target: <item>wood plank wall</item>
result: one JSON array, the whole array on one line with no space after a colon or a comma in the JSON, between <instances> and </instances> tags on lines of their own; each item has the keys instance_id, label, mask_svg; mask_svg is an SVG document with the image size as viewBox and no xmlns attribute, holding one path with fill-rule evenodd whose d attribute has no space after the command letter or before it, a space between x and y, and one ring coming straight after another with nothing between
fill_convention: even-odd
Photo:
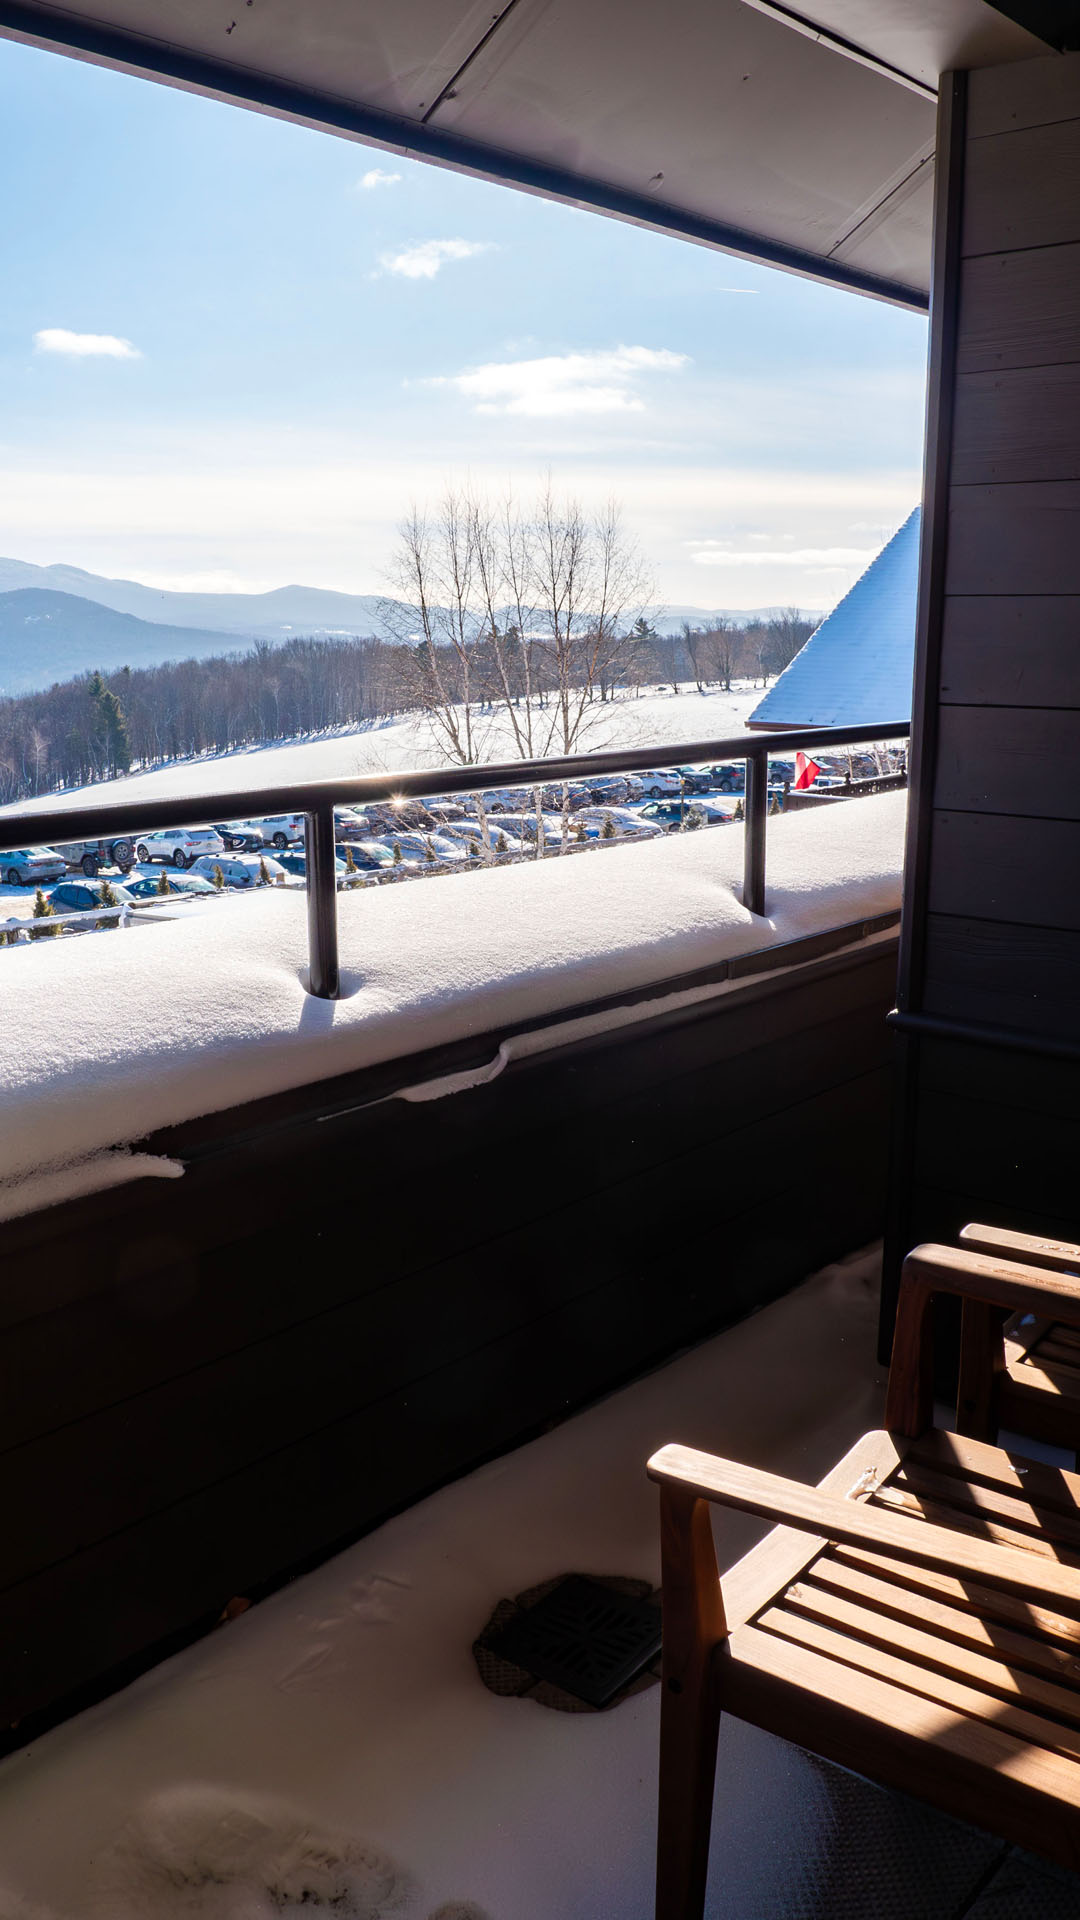
<instances>
[{"instance_id":1,"label":"wood plank wall","mask_svg":"<svg viewBox=\"0 0 1080 1920\"><path fill-rule=\"evenodd\" d=\"M514 1065L494 1082L425 1104L393 1099L394 1088L492 1059L500 1034L209 1118L148 1143L186 1161L179 1184L145 1181L0 1227L0 1725L58 1712L159 1654L171 1639L209 1628L231 1596L257 1594L492 1454L511 1446L710 1330L734 1320L882 1230L890 1104L888 1010L896 976L893 937Z\"/></svg>"},{"instance_id":2,"label":"wood plank wall","mask_svg":"<svg viewBox=\"0 0 1080 1920\"><path fill-rule=\"evenodd\" d=\"M935 299L957 298L954 364L932 367L932 378L953 400L941 419L942 446L928 449L928 513L948 508L942 551L924 547L924 566L940 565L943 594L919 645L940 670L923 687L924 712L915 716L926 754L920 805L933 811L923 862L912 861L905 909L911 965L902 989L913 1012L980 1025L987 1036L964 1043L924 1036L909 1041L907 1139L900 1157L897 1257L917 1238L949 1238L972 1216L1077 1236L1080 1218L1074 1151L1080 1120L1077 1065L995 1045L990 1029L1005 1029L1034 1043L1080 1042L1080 56L1052 58L970 74L962 154L962 205L954 258L938 259ZM940 482L942 451L947 454L947 500Z\"/></svg>"}]
</instances>

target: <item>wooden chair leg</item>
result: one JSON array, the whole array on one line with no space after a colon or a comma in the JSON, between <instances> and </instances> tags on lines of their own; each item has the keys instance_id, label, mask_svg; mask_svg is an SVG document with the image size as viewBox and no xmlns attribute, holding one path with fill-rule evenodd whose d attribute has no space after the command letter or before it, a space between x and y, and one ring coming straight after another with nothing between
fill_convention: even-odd
<instances>
[{"instance_id":1,"label":"wooden chair leg","mask_svg":"<svg viewBox=\"0 0 1080 1920\"><path fill-rule=\"evenodd\" d=\"M997 1440L997 1389L1005 1364L1003 1329L1006 1310L966 1297L962 1304L961 1338L957 1404L957 1430L961 1435L991 1443Z\"/></svg>"},{"instance_id":2,"label":"wooden chair leg","mask_svg":"<svg viewBox=\"0 0 1080 1920\"><path fill-rule=\"evenodd\" d=\"M721 1699L718 1651L727 1634L708 1503L666 1486L661 1491L661 1535L663 1578L663 1648L656 1920L703 1920Z\"/></svg>"}]
</instances>

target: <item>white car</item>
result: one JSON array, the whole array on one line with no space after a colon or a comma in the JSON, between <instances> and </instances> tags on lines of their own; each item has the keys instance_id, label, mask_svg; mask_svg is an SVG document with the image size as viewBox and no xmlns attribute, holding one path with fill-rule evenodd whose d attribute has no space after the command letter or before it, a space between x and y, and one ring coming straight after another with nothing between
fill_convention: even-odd
<instances>
[{"instance_id":1,"label":"white car","mask_svg":"<svg viewBox=\"0 0 1080 1920\"><path fill-rule=\"evenodd\" d=\"M38 884L42 881L60 879L66 875L67 863L61 854L53 848L35 846L28 848L9 850L0 855L0 874L8 886Z\"/></svg>"},{"instance_id":2,"label":"white car","mask_svg":"<svg viewBox=\"0 0 1080 1920\"><path fill-rule=\"evenodd\" d=\"M653 769L638 774L642 792L650 799L679 796L682 789L680 774L669 769Z\"/></svg>"},{"instance_id":3,"label":"white car","mask_svg":"<svg viewBox=\"0 0 1080 1920\"><path fill-rule=\"evenodd\" d=\"M184 829L177 828L157 831L140 837L136 842L135 851L137 860L141 863L160 861L170 863L179 868L187 868L201 856L222 854L225 850L223 841L218 833L211 828Z\"/></svg>"},{"instance_id":4,"label":"white car","mask_svg":"<svg viewBox=\"0 0 1080 1920\"><path fill-rule=\"evenodd\" d=\"M642 819L639 814L621 807L593 807L583 809L575 816L571 826L572 837L575 823L579 820L583 822L588 838L603 837L605 825L609 821L614 831L614 837L632 837L641 838L661 836L663 829L651 821Z\"/></svg>"},{"instance_id":5,"label":"white car","mask_svg":"<svg viewBox=\"0 0 1080 1920\"><path fill-rule=\"evenodd\" d=\"M269 855L238 855L234 854L222 857L207 855L200 856L193 864L193 872L213 882L215 869L220 869L226 885L233 887L253 887L260 884L260 867L264 870L269 882L276 884L279 878L284 879L285 870L279 862Z\"/></svg>"},{"instance_id":6,"label":"white car","mask_svg":"<svg viewBox=\"0 0 1080 1920\"><path fill-rule=\"evenodd\" d=\"M303 813L267 817L248 823L261 829L266 840L280 849L305 840L306 820Z\"/></svg>"}]
</instances>

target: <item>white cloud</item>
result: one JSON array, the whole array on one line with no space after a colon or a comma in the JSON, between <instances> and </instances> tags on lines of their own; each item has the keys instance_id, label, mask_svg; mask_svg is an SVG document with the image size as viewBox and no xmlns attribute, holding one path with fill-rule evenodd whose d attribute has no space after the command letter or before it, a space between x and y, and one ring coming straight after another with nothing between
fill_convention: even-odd
<instances>
[{"instance_id":1,"label":"white cloud","mask_svg":"<svg viewBox=\"0 0 1080 1920\"><path fill-rule=\"evenodd\" d=\"M467 259L492 249L493 243L452 238L413 243L397 252L385 252L379 256L379 266L382 272L413 279L433 279L447 262Z\"/></svg>"},{"instance_id":2,"label":"white cloud","mask_svg":"<svg viewBox=\"0 0 1080 1920\"><path fill-rule=\"evenodd\" d=\"M54 353L76 358L101 357L120 359L135 359L141 357L139 350L127 339L107 334L78 333L62 328L48 328L34 332L34 345L37 352Z\"/></svg>"},{"instance_id":3,"label":"white cloud","mask_svg":"<svg viewBox=\"0 0 1080 1920\"><path fill-rule=\"evenodd\" d=\"M866 549L841 547L745 551L722 546L716 542L702 542L692 556L695 564L738 567L787 567L820 571L845 571L854 566L865 568L875 556L877 548Z\"/></svg>"},{"instance_id":4,"label":"white cloud","mask_svg":"<svg viewBox=\"0 0 1080 1920\"><path fill-rule=\"evenodd\" d=\"M397 172L387 172L376 167L364 173L356 184L357 190L370 191L383 186L390 186L400 182L404 176Z\"/></svg>"},{"instance_id":5,"label":"white cloud","mask_svg":"<svg viewBox=\"0 0 1080 1920\"><path fill-rule=\"evenodd\" d=\"M636 388L643 374L677 371L689 364L688 356L670 350L620 346L610 351L594 350L508 362L494 362L435 380L431 384L451 386L475 403L476 412L488 414L520 414L539 417L642 411L645 404Z\"/></svg>"}]
</instances>

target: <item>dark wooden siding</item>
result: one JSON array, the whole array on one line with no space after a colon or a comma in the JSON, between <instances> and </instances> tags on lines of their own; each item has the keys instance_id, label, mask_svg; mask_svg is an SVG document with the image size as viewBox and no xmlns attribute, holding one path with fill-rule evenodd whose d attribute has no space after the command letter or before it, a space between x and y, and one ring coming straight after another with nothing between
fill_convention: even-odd
<instances>
[{"instance_id":1,"label":"dark wooden siding","mask_svg":"<svg viewBox=\"0 0 1080 1920\"><path fill-rule=\"evenodd\" d=\"M1070 1164L1076 1122L1061 1099L1080 1067L1039 1053L1040 1046L1080 1043L1080 58L1067 56L969 76L959 243L939 264L938 299L957 298L954 351L947 342L931 376L953 404L943 410L937 445L928 451L928 512L945 512L944 541L934 557L944 591L918 637L923 658L936 663L916 718L924 758L918 803L931 828L909 876L901 1008L914 1018L903 1044L908 1070L891 1269L914 1238L953 1234L973 1214L1076 1236L1080 1205ZM981 1027L983 1043L949 1044L916 1031L920 1014Z\"/></svg>"},{"instance_id":2,"label":"dark wooden siding","mask_svg":"<svg viewBox=\"0 0 1080 1920\"><path fill-rule=\"evenodd\" d=\"M0 1505L4 1514L0 1571L1 1712L5 1723L49 1711L215 1619L229 1598L267 1587L492 1453L518 1442L686 1343L764 1303L818 1265L880 1232L884 1200L890 1050L884 1017L894 989L894 941L808 962L782 978L745 981L736 992L521 1062L487 1085L421 1105L393 1098L395 1086L491 1058L500 1035L215 1117L151 1143L186 1160L180 1185L142 1182L0 1228Z\"/></svg>"}]
</instances>

